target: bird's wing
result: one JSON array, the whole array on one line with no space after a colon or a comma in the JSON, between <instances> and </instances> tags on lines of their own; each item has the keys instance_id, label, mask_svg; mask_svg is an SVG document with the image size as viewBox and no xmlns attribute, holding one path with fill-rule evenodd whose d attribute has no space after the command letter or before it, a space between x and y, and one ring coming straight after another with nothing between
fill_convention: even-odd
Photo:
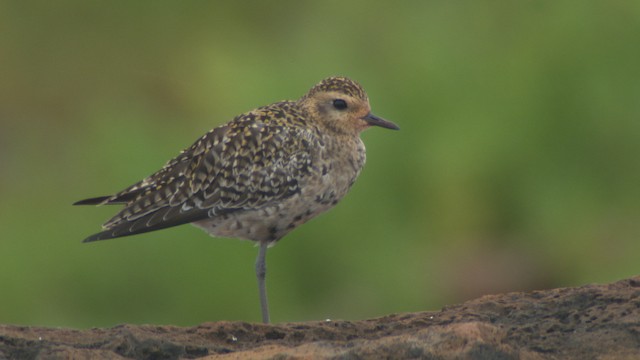
<instances>
[{"instance_id":1,"label":"bird's wing","mask_svg":"<svg viewBox=\"0 0 640 360\"><path fill-rule=\"evenodd\" d=\"M89 237L85 241L99 240L141 233L192 222L208 217L240 210L257 209L292 195L299 191L299 180L311 171L312 163L311 148L317 138L316 132L306 127L296 126L296 119L302 119L291 103L277 103L239 116L226 125L213 129L154 174L110 197L94 198L102 203L125 203L126 207L103 225L104 231Z\"/></svg>"}]
</instances>

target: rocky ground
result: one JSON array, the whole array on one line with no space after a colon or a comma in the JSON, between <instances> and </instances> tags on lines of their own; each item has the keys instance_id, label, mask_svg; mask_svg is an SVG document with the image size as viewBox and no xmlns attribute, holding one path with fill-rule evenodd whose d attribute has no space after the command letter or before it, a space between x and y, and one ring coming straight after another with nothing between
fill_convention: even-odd
<instances>
[{"instance_id":1,"label":"rocky ground","mask_svg":"<svg viewBox=\"0 0 640 360\"><path fill-rule=\"evenodd\" d=\"M113 328L81 330L0 325L0 359L177 359L181 358L262 359L332 358L347 359L389 358L450 359L640 359L640 276L610 284L488 296L433 312L399 314L363 321L325 321L268 325L239 322L206 323L193 327L120 325Z\"/></svg>"}]
</instances>

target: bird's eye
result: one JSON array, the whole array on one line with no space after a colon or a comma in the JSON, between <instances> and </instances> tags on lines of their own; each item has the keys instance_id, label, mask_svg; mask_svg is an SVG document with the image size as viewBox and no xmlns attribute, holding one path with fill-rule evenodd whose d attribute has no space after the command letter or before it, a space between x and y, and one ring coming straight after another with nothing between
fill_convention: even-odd
<instances>
[{"instance_id":1,"label":"bird's eye","mask_svg":"<svg viewBox=\"0 0 640 360\"><path fill-rule=\"evenodd\" d=\"M334 100L333 101L333 106L338 110L345 110L347 107L347 103L345 100L341 99L336 99Z\"/></svg>"}]
</instances>

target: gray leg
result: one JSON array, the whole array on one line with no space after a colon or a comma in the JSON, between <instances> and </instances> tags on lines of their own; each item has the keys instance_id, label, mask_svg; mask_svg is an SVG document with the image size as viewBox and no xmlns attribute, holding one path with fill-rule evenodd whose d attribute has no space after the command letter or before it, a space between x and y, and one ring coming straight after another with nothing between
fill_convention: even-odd
<instances>
[{"instance_id":1,"label":"gray leg","mask_svg":"<svg viewBox=\"0 0 640 360\"><path fill-rule=\"evenodd\" d=\"M258 284L263 323L268 324L270 321L267 298L266 289L266 284L265 280L266 276L266 262L267 242L261 242L258 255L255 266Z\"/></svg>"}]
</instances>

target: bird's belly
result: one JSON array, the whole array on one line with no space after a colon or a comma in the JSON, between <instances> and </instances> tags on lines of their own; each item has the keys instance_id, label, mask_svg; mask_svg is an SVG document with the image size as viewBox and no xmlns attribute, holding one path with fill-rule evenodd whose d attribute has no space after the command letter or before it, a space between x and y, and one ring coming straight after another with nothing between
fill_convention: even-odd
<instances>
[{"instance_id":1,"label":"bird's belly","mask_svg":"<svg viewBox=\"0 0 640 360\"><path fill-rule=\"evenodd\" d=\"M193 223L211 235L218 237L226 237L265 242L275 242L300 225L335 206L338 202L347 192L357 176L359 171L343 176L319 176L313 179L303 186L300 192L280 201L275 204L258 209L242 210L198 221Z\"/></svg>"}]
</instances>

